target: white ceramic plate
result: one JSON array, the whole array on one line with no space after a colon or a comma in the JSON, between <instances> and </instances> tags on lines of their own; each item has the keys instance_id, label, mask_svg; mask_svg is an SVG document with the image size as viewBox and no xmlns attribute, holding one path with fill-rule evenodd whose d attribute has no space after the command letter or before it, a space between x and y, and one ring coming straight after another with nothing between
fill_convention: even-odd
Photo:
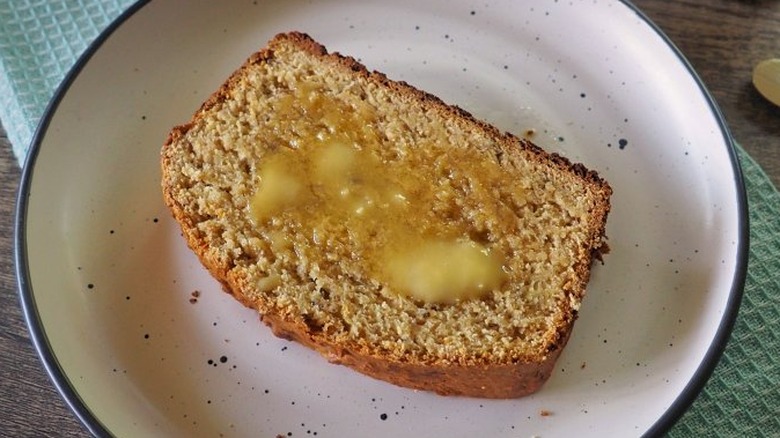
<instances>
[{"instance_id":1,"label":"white ceramic plate","mask_svg":"<svg viewBox=\"0 0 780 438\"><path fill-rule=\"evenodd\" d=\"M124 436L443 436L626 436L658 433L668 428L690 404L716 363L735 318L745 273L747 240L746 203L731 139L716 106L686 62L659 31L631 5L616 1L389 2L385 1L159 1L137 4L94 44L62 86L42 122L24 173L18 213L17 255L20 291L32 334L47 369L68 403L93 434ZM331 49L355 56L368 66L431 92L507 130L520 134L535 128L536 142L600 172L614 187L613 210L607 225L611 252L595 271L573 335L546 387L531 397L507 401L447 398L392 386L329 363L304 348L272 336L255 315L224 294L190 253L163 204L159 186L158 152L171 126L185 121L233 69L277 32L296 29L309 33Z\"/></svg>"}]
</instances>

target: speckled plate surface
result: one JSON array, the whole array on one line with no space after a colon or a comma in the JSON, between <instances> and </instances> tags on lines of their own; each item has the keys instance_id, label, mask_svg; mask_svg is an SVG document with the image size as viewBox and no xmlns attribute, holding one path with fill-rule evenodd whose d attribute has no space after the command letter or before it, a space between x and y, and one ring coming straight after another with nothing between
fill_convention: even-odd
<instances>
[{"instance_id":1,"label":"speckled plate surface","mask_svg":"<svg viewBox=\"0 0 780 438\"><path fill-rule=\"evenodd\" d=\"M135 5L92 47L60 89L41 125L24 173L18 214L17 253L21 297L37 348L56 385L85 425L96 435L137 436L424 436L428 437L627 436L658 433L668 428L690 403L713 368L736 315L746 266L746 204L731 140L719 112L693 72L667 40L631 5L617 1L388 2L384 1L235 1L227 2L159 0ZM537 143L598 171L614 186L613 210L608 223L611 250L604 265L597 265L573 335L546 387L532 397L506 401L447 398L392 386L329 363L304 348L272 336L255 315L224 294L189 251L160 199L158 152L171 126L185 121L229 73L277 32L304 30L333 50L356 56L369 67L429 91L506 130L522 134L533 128Z\"/></svg>"}]
</instances>

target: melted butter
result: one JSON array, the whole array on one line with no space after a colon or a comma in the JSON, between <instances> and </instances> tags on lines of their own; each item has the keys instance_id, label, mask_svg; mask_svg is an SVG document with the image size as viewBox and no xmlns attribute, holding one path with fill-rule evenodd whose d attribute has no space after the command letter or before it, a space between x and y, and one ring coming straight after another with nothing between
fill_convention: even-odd
<instances>
[{"instance_id":1,"label":"melted butter","mask_svg":"<svg viewBox=\"0 0 780 438\"><path fill-rule=\"evenodd\" d=\"M262 186L256 191L252 204L252 210L255 220L263 221L271 217L281 209L297 204L305 195L305 183L306 177L301 166L281 155L270 157L263 167L262 174Z\"/></svg>"},{"instance_id":2,"label":"melted butter","mask_svg":"<svg viewBox=\"0 0 780 438\"><path fill-rule=\"evenodd\" d=\"M504 275L501 269L501 259L481 245L468 241L452 241L426 240L414 245L406 245L399 250L386 256L386 273L391 282L404 290L414 298L427 302L448 302L479 297L483 294L500 286Z\"/></svg>"},{"instance_id":3,"label":"melted butter","mask_svg":"<svg viewBox=\"0 0 780 438\"><path fill-rule=\"evenodd\" d=\"M274 107L278 137L288 139L288 144L267 156L260 168L260 181L250 207L253 219L259 224L278 218L291 222L319 247L335 241L348 246L344 253L355 255L363 261L368 274L383 281L390 289L425 302L446 303L475 298L499 287L504 280L503 257L484 244L470 240L463 220L445 217L433 211L433 204L453 203L456 196L454 188L445 184L435 185L415 168L401 161L383 159L380 155L384 146L374 125L376 116L371 105L361 100L351 105L326 98L313 84L303 84L295 91L278 99ZM288 242L275 232L268 235L273 247L283 249ZM479 164L476 171L485 173L485 165Z\"/></svg>"}]
</instances>

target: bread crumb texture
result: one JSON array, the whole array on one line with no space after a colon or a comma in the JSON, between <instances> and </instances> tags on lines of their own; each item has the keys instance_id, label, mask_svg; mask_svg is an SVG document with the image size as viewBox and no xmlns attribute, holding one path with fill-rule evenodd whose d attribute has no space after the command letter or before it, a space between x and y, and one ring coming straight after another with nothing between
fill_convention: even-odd
<instances>
[{"instance_id":1,"label":"bread crumb texture","mask_svg":"<svg viewBox=\"0 0 780 438\"><path fill-rule=\"evenodd\" d=\"M568 337L588 281L592 258L602 247L611 188L594 173L472 118L468 113L413 88L366 69L351 58L330 53L301 33L279 34L266 49L252 56L200 109L189 123L174 129L163 149L163 192L191 247L215 276L243 303L307 332L309 337L325 340L331 350L341 349L400 363L473 366L541 362ZM381 186L398 187L406 200L404 208L390 211L388 218L365 221L358 215L323 214L332 202L318 188L328 179L304 182L302 201L267 211L252 205L263 182L265 166L286 155L301 153L302 166L316 166L311 152L333 142L349 146L385 169ZM382 266L381 253L416 239L443 239L471 243L501 257L502 281L478 296L446 302L420 300L393 285ZM343 169L331 170L336 177Z\"/></svg>"}]
</instances>

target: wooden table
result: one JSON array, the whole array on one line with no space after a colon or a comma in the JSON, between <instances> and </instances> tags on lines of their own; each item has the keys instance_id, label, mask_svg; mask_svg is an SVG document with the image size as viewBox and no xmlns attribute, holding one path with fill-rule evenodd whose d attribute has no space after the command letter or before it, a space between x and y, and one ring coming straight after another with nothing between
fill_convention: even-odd
<instances>
[{"instance_id":1,"label":"wooden table","mask_svg":"<svg viewBox=\"0 0 780 438\"><path fill-rule=\"evenodd\" d=\"M663 0L634 0L636 4L668 35L690 61L719 104L735 137L764 169L776 186L780 186L780 109L763 100L752 87L750 80L753 66L762 59L780 56L780 2L767 0L744 1L724 0L686 0L674 2ZM0 436L85 436L86 432L62 400L44 371L31 343L21 312L17 295L13 259L13 220L15 197L20 173L4 132L0 129L0 251L6 255L0 262L0 406Z\"/></svg>"}]
</instances>

